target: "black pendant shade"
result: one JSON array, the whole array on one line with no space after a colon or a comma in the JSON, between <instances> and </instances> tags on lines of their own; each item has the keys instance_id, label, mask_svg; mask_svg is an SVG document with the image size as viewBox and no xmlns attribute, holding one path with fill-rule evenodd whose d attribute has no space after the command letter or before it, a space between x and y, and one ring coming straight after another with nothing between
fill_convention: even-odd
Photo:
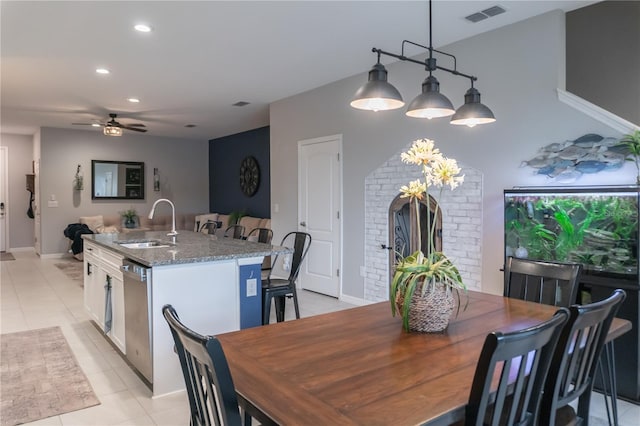
<instances>
[{"instance_id":1,"label":"black pendant shade","mask_svg":"<svg viewBox=\"0 0 640 426\"><path fill-rule=\"evenodd\" d=\"M479 124L488 124L496 121L496 120L491 110L486 106L480 102L480 94L478 90L472 87L465 93L465 103L455 113L451 119L451 124L458 125L467 125L469 128Z\"/></svg>"},{"instance_id":2,"label":"black pendant shade","mask_svg":"<svg viewBox=\"0 0 640 426\"><path fill-rule=\"evenodd\" d=\"M355 108L360 109L378 111L397 109L404 105L402 97L396 88L387 81L387 71L383 65L378 62L374 65L369 73L368 82L357 91L350 105Z\"/></svg>"},{"instance_id":3,"label":"black pendant shade","mask_svg":"<svg viewBox=\"0 0 640 426\"><path fill-rule=\"evenodd\" d=\"M405 115L416 118L426 118L430 119L434 118L450 116L454 114L455 110L450 100L445 96L439 92L439 81L434 77L429 75L422 84L422 93L415 98L409 105Z\"/></svg>"}]
</instances>

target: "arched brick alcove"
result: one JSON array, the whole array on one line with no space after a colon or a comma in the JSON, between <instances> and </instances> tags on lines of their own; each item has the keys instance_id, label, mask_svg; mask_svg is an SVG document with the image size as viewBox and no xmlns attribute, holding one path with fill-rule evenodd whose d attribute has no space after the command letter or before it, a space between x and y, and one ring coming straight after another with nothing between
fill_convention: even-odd
<instances>
[{"instance_id":1,"label":"arched brick alcove","mask_svg":"<svg viewBox=\"0 0 640 426\"><path fill-rule=\"evenodd\" d=\"M399 151L365 178L365 268L364 299L370 301L387 301L391 270L388 247L394 247L390 237L390 221L389 214L391 205L398 195L401 186L422 177L419 167L402 163ZM453 191L447 188L430 190L430 194L438 204L442 212L442 249L452 260L459 269L465 283L469 289L480 290L481 263L482 223L482 174L477 170L459 163L465 178L464 183ZM403 151L409 148L409 144Z\"/></svg>"}]
</instances>

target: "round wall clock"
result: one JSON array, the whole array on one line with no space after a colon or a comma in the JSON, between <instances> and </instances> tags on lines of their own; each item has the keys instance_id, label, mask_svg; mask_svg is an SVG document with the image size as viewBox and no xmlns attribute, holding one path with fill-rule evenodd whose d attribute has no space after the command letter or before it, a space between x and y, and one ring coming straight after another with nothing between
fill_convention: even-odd
<instances>
[{"instance_id":1,"label":"round wall clock","mask_svg":"<svg viewBox=\"0 0 640 426\"><path fill-rule=\"evenodd\" d=\"M240 186L244 194L250 197L255 194L259 186L260 174L258 163L256 159L252 156L247 156L242 160L240 168Z\"/></svg>"}]
</instances>

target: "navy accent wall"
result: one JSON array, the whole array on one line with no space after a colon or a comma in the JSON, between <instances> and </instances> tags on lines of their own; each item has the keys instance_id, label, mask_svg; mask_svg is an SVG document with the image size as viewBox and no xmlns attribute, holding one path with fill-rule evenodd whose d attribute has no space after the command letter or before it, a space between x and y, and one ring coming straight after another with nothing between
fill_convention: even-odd
<instances>
[{"instance_id":1,"label":"navy accent wall","mask_svg":"<svg viewBox=\"0 0 640 426\"><path fill-rule=\"evenodd\" d=\"M250 216L270 218L270 132L268 126L216 139L209 140L209 206L210 212L225 214L235 211L241 211ZM247 197L240 188L240 166L243 159L248 156L253 156L257 160L260 171L260 182L256 193L251 197Z\"/></svg>"}]
</instances>

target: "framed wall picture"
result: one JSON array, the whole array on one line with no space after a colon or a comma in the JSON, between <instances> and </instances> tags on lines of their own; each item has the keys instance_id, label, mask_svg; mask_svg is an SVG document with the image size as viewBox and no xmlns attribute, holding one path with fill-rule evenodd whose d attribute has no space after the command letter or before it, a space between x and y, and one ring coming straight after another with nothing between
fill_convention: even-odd
<instances>
[{"instance_id":1,"label":"framed wall picture","mask_svg":"<svg viewBox=\"0 0 640 426\"><path fill-rule=\"evenodd\" d=\"M91 178L92 190L92 199L144 199L144 181L145 171L143 162L114 161L104 160L92 160L92 174Z\"/></svg>"}]
</instances>

